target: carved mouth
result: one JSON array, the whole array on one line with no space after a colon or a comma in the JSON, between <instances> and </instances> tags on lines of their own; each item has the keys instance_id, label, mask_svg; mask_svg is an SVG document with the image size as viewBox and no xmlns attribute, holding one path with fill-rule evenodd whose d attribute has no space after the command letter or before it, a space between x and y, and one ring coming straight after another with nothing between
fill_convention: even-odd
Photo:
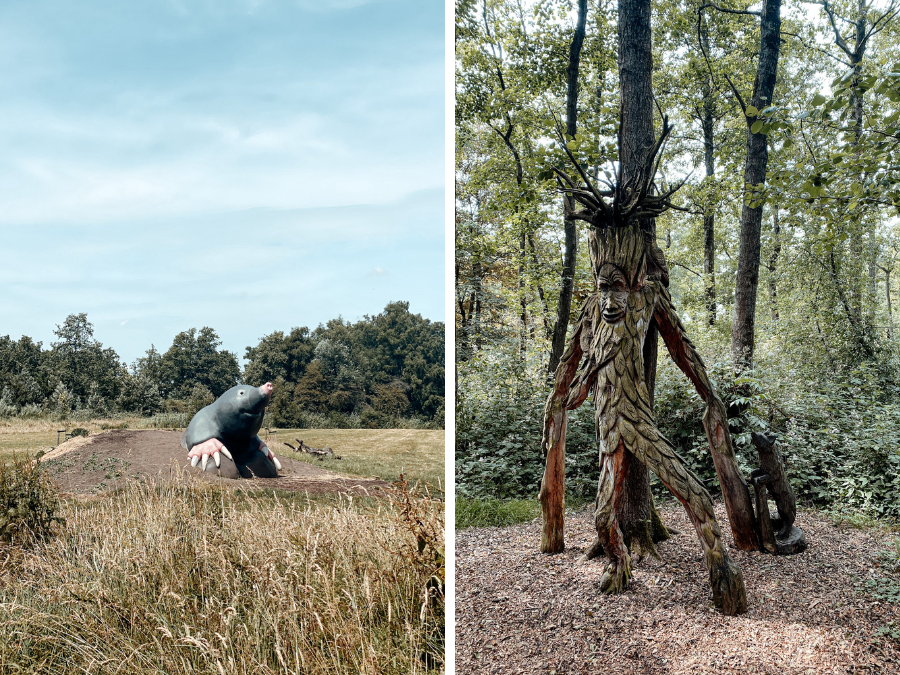
<instances>
[{"instance_id":1,"label":"carved mouth","mask_svg":"<svg viewBox=\"0 0 900 675\"><path fill-rule=\"evenodd\" d=\"M602 317L607 324L613 325L623 320L625 314L624 310L615 310L617 311L604 310L602 313Z\"/></svg>"}]
</instances>

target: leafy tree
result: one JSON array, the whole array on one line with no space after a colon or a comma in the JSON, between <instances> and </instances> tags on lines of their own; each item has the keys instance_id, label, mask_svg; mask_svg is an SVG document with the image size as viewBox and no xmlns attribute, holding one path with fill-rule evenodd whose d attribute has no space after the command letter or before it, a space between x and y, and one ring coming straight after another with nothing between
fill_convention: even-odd
<instances>
[{"instance_id":1,"label":"leafy tree","mask_svg":"<svg viewBox=\"0 0 900 675\"><path fill-rule=\"evenodd\" d=\"M259 385L269 381L274 383L279 377L288 382L297 382L303 375L308 365L314 357L315 344L307 327L293 328L287 336L281 331L276 331L262 338L256 347L246 347L245 357L248 361L243 377L244 381L255 385Z\"/></svg>"},{"instance_id":2,"label":"leafy tree","mask_svg":"<svg viewBox=\"0 0 900 675\"><path fill-rule=\"evenodd\" d=\"M107 399L115 399L119 391L119 376L123 368L118 356L113 349L104 349L101 343L93 338L94 327L87 319L86 313L68 315L63 324L57 326L54 332L58 339L52 346L49 356L50 366L58 380L64 384L74 397L86 400L95 384L97 393Z\"/></svg>"},{"instance_id":3,"label":"leafy tree","mask_svg":"<svg viewBox=\"0 0 900 675\"><path fill-rule=\"evenodd\" d=\"M157 383L150 375L142 372L135 374L126 373L123 379L122 390L118 402L123 410L141 415L153 415L162 409L162 400Z\"/></svg>"},{"instance_id":4,"label":"leafy tree","mask_svg":"<svg viewBox=\"0 0 900 675\"><path fill-rule=\"evenodd\" d=\"M215 397L221 396L226 390L237 384L240 376L240 368L235 354L218 348L222 343L213 328L205 327L198 331L193 328L180 333L174 338L172 346L160 357L158 367L159 377L158 384L161 395L165 398L190 399L195 389L198 385L206 389Z\"/></svg>"},{"instance_id":5,"label":"leafy tree","mask_svg":"<svg viewBox=\"0 0 900 675\"><path fill-rule=\"evenodd\" d=\"M48 360L40 342L34 343L30 337L23 336L17 341L11 340L9 336L2 336L0 340L0 382L10 393L11 403L17 407L42 402L53 388L49 386L50 372Z\"/></svg>"}]
</instances>

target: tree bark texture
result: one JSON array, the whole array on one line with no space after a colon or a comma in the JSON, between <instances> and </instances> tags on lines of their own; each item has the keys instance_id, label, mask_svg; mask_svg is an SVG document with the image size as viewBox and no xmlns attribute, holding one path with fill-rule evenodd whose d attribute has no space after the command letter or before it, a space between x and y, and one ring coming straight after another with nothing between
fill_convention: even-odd
<instances>
[{"instance_id":1,"label":"tree bark texture","mask_svg":"<svg viewBox=\"0 0 900 675\"><path fill-rule=\"evenodd\" d=\"M565 218L564 225L565 248L556 321L551 342L551 351L547 371L552 375L556 369L565 346L565 340L568 328L574 285L574 280L577 252L577 227L575 221ZM573 138L577 132L577 115L578 77L581 51L585 35L586 25L587 0L578 0L578 16L575 33L571 41L567 77L566 133ZM574 202L569 201L568 207L574 207ZM567 196L563 196L563 200L572 200Z\"/></svg>"},{"instance_id":2,"label":"tree bark texture","mask_svg":"<svg viewBox=\"0 0 900 675\"><path fill-rule=\"evenodd\" d=\"M653 124L651 13L650 0L620 0L618 10L618 55L620 99L619 160L622 166L622 177L626 182L640 171L655 141ZM622 463L625 477L617 510L617 516L624 535L626 545L630 546L634 535L641 536L649 525L650 512L649 470L646 465L630 453L626 453ZM644 345L645 380L650 391L651 407L655 382L658 347L658 331L654 323L647 334ZM655 219L648 218L641 221L641 226L652 233L655 241ZM659 277L655 270L648 270L651 276Z\"/></svg>"},{"instance_id":3,"label":"tree bark texture","mask_svg":"<svg viewBox=\"0 0 900 675\"><path fill-rule=\"evenodd\" d=\"M753 365L755 331L755 319L760 261L760 238L763 206L752 208L746 203L742 206L739 252L735 297L734 320L732 332L732 357L736 372ZM764 0L762 11L760 33L760 52L751 102L759 111L771 105L776 81L780 44L781 10L781 0ZM767 149L767 136L761 133L751 133L750 127L755 118L747 118L747 144L744 175L745 190L765 183L768 156Z\"/></svg>"},{"instance_id":4,"label":"tree bark texture","mask_svg":"<svg viewBox=\"0 0 900 675\"><path fill-rule=\"evenodd\" d=\"M770 274L769 279L769 284L771 311L773 321L779 320L779 313L777 301L777 277L776 279L778 259L781 251L780 226L778 212L776 207L773 214L773 246L769 261L768 269Z\"/></svg>"},{"instance_id":5,"label":"tree bark texture","mask_svg":"<svg viewBox=\"0 0 900 675\"><path fill-rule=\"evenodd\" d=\"M715 258L715 216L711 205L706 205L703 222L704 260L703 268L705 287L705 301L709 326L715 325L716 315ZM714 138L713 133L714 123L711 95L708 87L704 92L703 116L701 122L704 144L704 154L706 177L711 179L715 176L714 145Z\"/></svg>"}]
</instances>

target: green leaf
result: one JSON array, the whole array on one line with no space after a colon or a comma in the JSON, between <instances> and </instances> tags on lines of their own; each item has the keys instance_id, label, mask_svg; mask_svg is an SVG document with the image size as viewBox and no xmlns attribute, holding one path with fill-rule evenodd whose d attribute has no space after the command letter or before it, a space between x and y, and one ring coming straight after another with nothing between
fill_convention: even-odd
<instances>
[{"instance_id":1,"label":"green leaf","mask_svg":"<svg viewBox=\"0 0 900 675\"><path fill-rule=\"evenodd\" d=\"M750 129L751 133L756 134L761 130L764 124L762 120L757 120L752 124Z\"/></svg>"},{"instance_id":2,"label":"green leaf","mask_svg":"<svg viewBox=\"0 0 900 675\"><path fill-rule=\"evenodd\" d=\"M825 96L817 93L813 98L811 104L816 107L821 105L827 100Z\"/></svg>"},{"instance_id":3,"label":"green leaf","mask_svg":"<svg viewBox=\"0 0 900 675\"><path fill-rule=\"evenodd\" d=\"M751 105L750 105L746 107L745 113L747 117L755 117L759 114L759 110L755 107Z\"/></svg>"}]
</instances>

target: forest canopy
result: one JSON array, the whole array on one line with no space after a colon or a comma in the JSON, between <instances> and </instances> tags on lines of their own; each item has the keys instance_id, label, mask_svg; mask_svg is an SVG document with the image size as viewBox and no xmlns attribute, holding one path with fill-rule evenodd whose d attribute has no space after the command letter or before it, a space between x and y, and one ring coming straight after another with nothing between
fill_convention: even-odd
<instances>
[{"instance_id":1,"label":"forest canopy","mask_svg":"<svg viewBox=\"0 0 900 675\"><path fill-rule=\"evenodd\" d=\"M900 235L900 23L896 7L885 2L775 2L663 0L652 2L654 127L658 136L665 115L674 129L662 150L655 186L661 193L680 186L671 198L674 207L655 219L656 244L666 257L669 291L732 416L730 424L741 469L748 475L754 459L751 431L770 431L778 436L797 495L809 504L848 504L883 515L900 516L900 348L893 314ZM478 497L535 497L543 468L540 450L542 416L558 352L553 333L569 328L595 287L588 256L586 223L567 219L556 168L583 171L600 190L614 184L619 161L620 75L617 63L617 4L590 1L583 36L577 37L576 1L458 0L456 32L456 332L458 367L457 474L460 493ZM658 360L654 413L661 430L712 492L718 488L702 424L703 405L690 383L663 353ZM594 496L598 466L593 411L589 405L568 414L567 489L581 500ZM771 95L763 91L761 59L776 44ZM753 146L762 158L762 173L747 170ZM758 218L755 242L746 232L754 214ZM564 288L571 284L571 305L567 308ZM580 39L580 62L571 58ZM777 4L777 21L765 13Z\"/></svg>"},{"instance_id":2,"label":"forest canopy","mask_svg":"<svg viewBox=\"0 0 900 675\"><path fill-rule=\"evenodd\" d=\"M338 427L444 426L444 328L442 322L432 322L409 312L408 302L389 303L382 313L353 322L337 318L312 330L304 327L264 335L256 346L245 348L246 367L242 370L237 355L221 348L221 340L213 327L191 328L176 335L171 345L161 352L153 345L128 367L112 348L103 346L94 336L94 329L85 313L69 315L53 332L57 338L48 348L24 335L17 340L0 335L0 417L52 417L66 421L125 415L153 415L171 413L180 422L239 382L258 385L270 380L276 387L266 422L277 427L329 426Z\"/></svg>"}]
</instances>

